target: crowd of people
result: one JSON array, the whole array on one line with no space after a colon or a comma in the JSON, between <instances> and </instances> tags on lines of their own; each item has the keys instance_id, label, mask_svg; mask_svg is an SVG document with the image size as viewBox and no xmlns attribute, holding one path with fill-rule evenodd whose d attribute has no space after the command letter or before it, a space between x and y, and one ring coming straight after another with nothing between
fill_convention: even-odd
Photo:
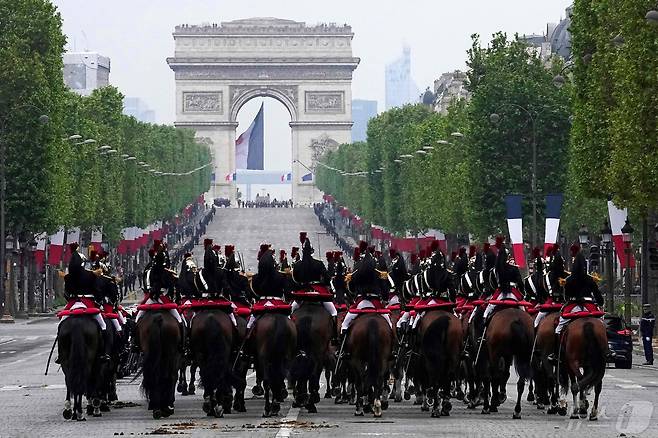
<instances>
[{"instance_id":1,"label":"crowd of people","mask_svg":"<svg viewBox=\"0 0 658 438\"><path fill-rule=\"evenodd\" d=\"M314 211L320 222L324 227L328 235L334 239L336 245L346 254L352 254L356 245L355 241L350 237L340 233L336 225L334 216L328 213L327 208L328 208L326 203L317 203L313 205Z\"/></svg>"}]
</instances>

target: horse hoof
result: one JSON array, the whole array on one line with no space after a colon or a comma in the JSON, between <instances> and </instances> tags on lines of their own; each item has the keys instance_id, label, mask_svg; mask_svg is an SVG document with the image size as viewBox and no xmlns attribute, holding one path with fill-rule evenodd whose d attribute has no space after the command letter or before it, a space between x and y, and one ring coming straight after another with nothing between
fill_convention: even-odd
<instances>
[{"instance_id":1,"label":"horse hoof","mask_svg":"<svg viewBox=\"0 0 658 438\"><path fill-rule=\"evenodd\" d=\"M575 413L573 413L570 415L570 419L580 419L580 418L579 414Z\"/></svg>"},{"instance_id":2,"label":"horse hoof","mask_svg":"<svg viewBox=\"0 0 658 438\"><path fill-rule=\"evenodd\" d=\"M189 395L194 395L195 393L195 386L194 384L190 384L187 391Z\"/></svg>"},{"instance_id":3,"label":"horse hoof","mask_svg":"<svg viewBox=\"0 0 658 438\"><path fill-rule=\"evenodd\" d=\"M475 403L471 402L469 402L468 406L467 404L467 409L472 410L474 410L476 407Z\"/></svg>"},{"instance_id":4,"label":"horse hoof","mask_svg":"<svg viewBox=\"0 0 658 438\"><path fill-rule=\"evenodd\" d=\"M315 405L314 404L310 404L306 406L307 412L310 413L314 414L317 413L317 409Z\"/></svg>"},{"instance_id":5,"label":"horse hoof","mask_svg":"<svg viewBox=\"0 0 658 438\"><path fill-rule=\"evenodd\" d=\"M310 402L314 404L316 404L320 402L320 397L319 393L315 392L311 394L310 398Z\"/></svg>"},{"instance_id":6,"label":"horse hoof","mask_svg":"<svg viewBox=\"0 0 658 438\"><path fill-rule=\"evenodd\" d=\"M329 399L333 397L332 396L329 391L327 391L324 396L325 399Z\"/></svg>"},{"instance_id":7,"label":"horse hoof","mask_svg":"<svg viewBox=\"0 0 658 438\"><path fill-rule=\"evenodd\" d=\"M593 414L590 414L589 417L589 421L597 421L598 419L597 415Z\"/></svg>"},{"instance_id":8,"label":"horse hoof","mask_svg":"<svg viewBox=\"0 0 658 438\"><path fill-rule=\"evenodd\" d=\"M184 384L180 383L177 386L177 392L183 394L181 393L186 392L186 386Z\"/></svg>"},{"instance_id":9,"label":"horse hoof","mask_svg":"<svg viewBox=\"0 0 658 438\"><path fill-rule=\"evenodd\" d=\"M86 419L82 413L78 413L78 415L76 417L76 421L82 422L87 420Z\"/></svg>"},{"instance_id":10,"label":"horse hoof","mask_svg":"<svg viewBox=\"0 0 658 438\"><path fill-rule=\"evenodd\" d=\"M364 405L363 410L364 413L372 413L372 407L369 405Z\"/></svg>"},{"instance_id":11,"label":"horse hoof","mask_svg":"<svg viewBox=\"0 0 658 438\"><path fill-rule=\"evenodd\" d=\"M279 414L280 410L280 404L278 403L272 403L271 414L272 416L276 416Z\"/></svg>"},{"instance_id":12,"label":"horse hoof","mask_svg":"<svg viewBox=\"0 0 658 438\"><path fill-rule=\"evenodd\" d=\"M421 411L426 412L428 412L430 410L428 405L423 404L421 407Z\"/></svg>"},{"instance_id":13,"label":"horse hoof","mask_svg":"<svg viewBox=\"0 0 658 438\"><path fill-rule=\"evenodd\" d=\"M521 419L521 413L519 412L515 412L514 411L512 419L513 418L514 419Z\"/></svg>"},{"instance_id":14,"label":"horse hoof","mask_svg":"<svg viewBox=\"0 0 658 438\"><path fill-rule=\"evenodd\" d=\"M482 415L489 415L490 413L490 409L484 408L483 408L481 412Z\"/></svg>"},{"instance_id":15,"label":"horse hoof","mask_svg":"<svg viewBox=\"0 0 658 438\"><path fill-rule=\"evenodd\" d=\"M89 415L93 415L94 411L94 407L90 404L89 403L86 407L86 414Z\"/></svg>"},{"instance_id":16,"label":"horse hoof","mask_svg":"<svg viewBox=\"0 0 658 438\"><path fill-rule=\"evenodd\" d=\"M264 391L262 387L262 386L257 385L252 388L252 394L257 397L262 396L264 395Z\"/></svg>"},{"instance_id":17,"label":"horse hoof","mask_svg":"<svg viewBox=\"0 0 658 438\"><path fill-rule=\"evenodd\" d=\"M162 418L162 412L158 409L154 409L152 414L153 418L153 419L158 420Z\"/></svg>"},{"instance_id":18,"label":"horse hoof","mask_svg":"<svg viewBox=\"0 0 658 438\"><path fill-rule=\"evenodd\" d=\"M557 411L560 416L566 416L567 410L567 408L565 407L559 407Z\"/></svg>"},{"instance_id":19,"label":"horse hoof","mask_svg":"<svg viewBox=\"0 0 658 438\"><path fill-rule=\"evenodd\" d=\"M538 403L536 404L537 410L543 410L545 409L545 405L541 403Z\"/></svg>"},{"instance_id":20,"label":"horse hoof","mask_svg":"<svg viewBox=\"0 0 658 438\"><path fill-rule=\"evenodd\" d=\"M411 398L411 393L407 391L405 391L404 394L404 400L409 401Z\"/></svg>"},{"instance_id":21,"label":"horse hoof","mask_svg":"<svg viewBox=\"0 0 658 438\"><path fill-rule=\"evenodd\" d=\"M210 413L211 405L209 401L204 401L202 408L204 412L204 413L208 414Z\"/></svg>"},{"instance_id":22,"label":"horse hoof","mask_svg":"<svg viewBox=\"0 0 658 438\"><path fill-rule=\"evenodd\" d=\"M64 419L66 420L70 420L72 417L72 410L70 409L64 409L62 414Z\"/></svg>"},{"instance_id":23,"label":"horse hoof","mask_svg":"<svg viewBox=\"0 0 658 438\"><path fill-rule=\"evenodd\" d=\"M356 412L355 410L354 416L364 416L364 414L363 410L357 410Z\"/></svg>"},{"instance_id":24,"label":"horse hoof","mask_svg":"<svg viewBox=\"0 0 658 438\"><path fill-rule=\"evenodd\" d=\"M558 408L554 406L550 406L546 411L547 414L549 415L553 415L557 414Z\"/></svg>"},{"instance_id":25,"label":"horse hoof","mask_svg":"<svg viewBox=\"0 0 658 438\"><path fill-rule=\"evenodd\" d=\"M244 404L240 403L241 404L234 404L233 408L236 412L241 413L247 412L246 411L246 407Z\"/></svg>"},{"instance_id":26,"label":"horse hoof","mask_svg":"<svg viewBox=\"0 0 658 438\"><path fill-rule=\"evenodd\" d=\"M398 394L399 395L395 395L394 400L395 403L399 403L402 402L403 398L402 395Z\"/></svg>"},{"instance_id":27,"label":"horse hoof","mask_svg":"<svg viewBox=\"0 0 658 438\"><path fill-rule=\"evenodd\" d=\"M91 415L94 417L99 418L97 417L102 417L102 413L99 411L93 411L95 412Z\"/></svg>"},{"instance_id":28,"label":"horse hoof","mask_svg":"<svg viewBox=\"0 0 658 438\"><path fill-rule=\"evenodd\" d=\"M431 414L431 418L439 418L441 415L441 413L437 410L432 410Z\"/></svg>"},{"instance_id":29,"label":"horse hoof","mask_svg":"<svg viewBox=\"0 0 658 438\"><path fill-rule=\"evenodd\" d=\"M102 402L100 406L100 411L103 412L108 412L110 411L110 407L109 406L106 402Z\"/></svg>"},{"instance_id":30,"label":"horse hoof","mask_svg":"<svg viewBox=\"0 0 658 438\"><path fill-rule=\"evenodd\" d=\"M450 410L442 409L441 412L441 416L449 417L450 415Z\"/></svg>"},{"instance_id":31,"label":"horse hoof","mask_svg":"<svg viewBox=\"0 0 658 438\"><path fill-rule=\"evenodd\" d=\"M215 418L223 418L224 416L224 411L222 407L223 406L217 405L219 406L216 406L213 413Z\"/></svg>"},{"instance_id":32,"label":"horse hoof","mask_svg":"<svg viewBox=\"0 0 658 438\"><path fill-rule=\"evenodd\" d=\"M529 392L531 393L528 393L527 400L528 402L532 402L535 401L535 397L533 393Z\"/></svg>"},{"instance_id":33,"label":"horse hoof","mask_svg":"<svg viewBox=\"0 0 658 438\"><path fill-rule=\"evenodd\" d=\"M493 406L493 404L490 408L490 412L495 413L499 412L498 411L498 410L497 406Z\"/></svg>"},{"instance_id":34,"label":"horse hoof","mask_svg":"<svg viewBox=\"0 0 658 438\"><path fill-rule=\"evenodd\" d=\"M262 415L263 418L268 418L272 415L266 410L265 410Z\"/></svg>"}]
</instances>

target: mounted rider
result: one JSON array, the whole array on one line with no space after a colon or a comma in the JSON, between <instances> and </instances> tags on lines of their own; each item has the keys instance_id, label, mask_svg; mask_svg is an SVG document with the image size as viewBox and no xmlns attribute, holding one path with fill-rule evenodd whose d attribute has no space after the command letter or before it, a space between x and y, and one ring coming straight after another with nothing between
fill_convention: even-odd
<instances>
[{"instance_id":1,"label":"mounted rider","mask_svg":"<svg viewBox=\"0 0 658 438\"><path fill-rule=\"evenodd\" d=\"M267 311L276 311L280 310L289 313L291 308L284 300L285 293L288 289L288 279L286 275L277 270L276 262L270 244L261 244L258 255L258 273L250 277L250 286L251 292L259 299L253 307L253 312L247 324L247 328L251 329L256 321L256 316L260 313Z\"/></svg>"},{"instance_id":2,"label":"mounted rider","mask_svg":"<svg viewBox=\"0 0 658 438\"><path fill-rule=\"evenodd\" d=\"M602 316L603 313L601 309L604 304L604 300L597 283L593 277L587 273L587 264L585 258L580 250L580 246L576 244L571 247L571 254L574 259L571 273L564 282L564 292L566 304L562 308L558 324L555 329L557 349L561 344L561 335L567 325L576 315L587 316ZM548 356L550 360L555 361L558 350L553 354Z\"/></svg>"},{"instance_id":3,"label":"mounted rider","mask_svg":"<svg viewBox=\"0 0 658 438\"><path fill-rule=\"evenodd\" d=\"M302 247L302 259L292 264L291 273L294 288L299 292L321 294L326 295L331 298L327 301L322 301L322 305L332 318L333 335L334 339L337 338L337 311L333 302L333 295L329 288L331 279L327 270L323 262L312 257L314 251L306 232L300 232L300 240ZM300 305L296 300L291 304L293 313Z\"/></svg>"},{"instance_id":4,"label":"mounted rider","mask_svg":"<svg viewBox=\"0 0 658 438\"><path fill-rule=\"evenodd\" d=\"M383 310L383 306L380 299L380 274L376 268L376 262L372 254L367 250L368 246L365 241L361 241L359 247L355 248L354 255L354 266L352 271L348 276L348 285L349 289L356 297L355 301L346 315L341 327L341 337L344 337L352 322L359 315L356 311L364 309L370 309ZM385 318L392 330L392 323L388 314L382 312L381 316Z\"/></svg>"},{"instance_id":5,"label":"mounted rider","mask_svg":"<svg viewBox=\"0 0 658 438\"><path fill-rule=\"evenodd\" d=\"M565 270L564 261L559 251L559 246L555 244L547 250L547 256L549 261L547 269L543 276L542 287L535 287L537 299L540 304L540 310L535 319L533 327L537 328L543 319L552 311L561 307L564 302L564 288L561 283L568 275ZM540 260L535 260L535 266L543 262Z\"/></svg>"},{"instance_id":6,"label":"mounted rider","mask_svg":"<svg viewBox=\"0 0 658 438\"><path fill-rule=\"evenodd\" d=\"M65 276L65 297L68 301L63 311L73 311L77 309L102 309L103 297L102 291L98 289L97 277L101 272L88 270L85 265L88 261L86 257L79 251L79 244L74 242L69 245L71 255L68 266L68 272ZM103 340L104 352L98 357L103 361L109 361L111 352L112 340L104 319L100 313L90 315L98 323ZM70 316L66 315L60 318L58 325ZM55 363L60 363L59 358L55 358Z\"/></svg>"},{"instance_id":7,"label":"mounted rider","mask_svg":"<svg viewBox=\"0 0 658 438\"><path fill-rule=\"evenodd\" d=\"M507 250L501 238L498 244L498 253L496 259L496 264L494 270L495 277L498 285L490 300L484 313L485 324L487 325L497 306L493 301L515 301L520 302L524 300L523 291L523 280L519 268L514 264L510 263Z\"/></svg>"}]
</instances>

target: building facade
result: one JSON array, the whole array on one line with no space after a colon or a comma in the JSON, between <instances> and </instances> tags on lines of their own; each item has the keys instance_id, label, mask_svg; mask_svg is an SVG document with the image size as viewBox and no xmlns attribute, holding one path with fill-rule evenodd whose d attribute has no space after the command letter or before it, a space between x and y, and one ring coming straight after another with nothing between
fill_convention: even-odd
<instances>
[{"instance_id":1,"label":"building facade","mask_svg":"<svg viewBox=\"0 0 658 438\"><path fill-rule=\"evenodd\" d=\"M166 60L175 74L176 96L176 126L194 129L198 138L211 145L214 160L213 169L215 176L210 195L235 200L236 190L233 178L236 168L235 142L238 112L245 103L256 97L271 97L280 101L291 114L292 152L292 195L294 203L309 204L320 198L313 173L317 162L325 151L335 149L341 144L351 142L352 112L351 80L353 72L361 59L352 56L352 28L347 25L323 24L308 26L302 22L272 18L252 18L207 25L181 25L176 27L173 34L175 51L173 56Z\"/></svg>"},{"instance_id":2,"label":"building facade","mask_svg":"<svg viewBox=\"0 0 658 438\"><path fill-rule=\"evenodd\" d=\"M395 107L400 107L410 103L418 103L419 90L411 75L411 61L410 48L405 46L400 57L385 66L385 107L387 110Z\"/></svg>"},{"instance_id":3,"label":"building facade","mask_svg":"<svg viewBox=\"0 0 658 438\"><path fill-rule=\"evenodd\" d=\"M123 102L123 113L127 115L135 117L138 120L147 123L155 123L155 111L150 109L146 103L141 99L137 97L124 97Z\"/></svg>"},{"instance_id":4,"label":"building facade","mask_svg":"<svg viewBox=\"0 0 658 438\"><path fill-rule=\"evenodd\" d=\"M352 142L362 141L366 141L367 137L367 127L369 120L377 115L377 101L369 100L356 99L352 101L352 116L353 120L352 133Z\"/></svg>"},{"instance_id":5,"label":"building facade","mask_svg":"<svg viewBox=\"0 0 658 438\"><path fill-rule=\"evenodd\" d=\"M519 38L525 41L528 45L536 50L540 57L545 63L549 62L551 57L558 56L566 60L571 59L571 36L569 29L571 22L572 8L571 6L566 9L566 17L558 23L547 23L545 33L540 35L536 34L532 35L525 35Z\"/></svg>"},{"instance_id":6,"label":"building facade","mask_svg":"<svg viewBox=\"0 0 658 438\"><path fill-rule=\"evenodd\" d=\"M93 90L99 88L109 85L110 59L95 52L67 52L63 54L63 75L66 86L73 91L81 95L86 96L90 95Z\"/></svg>"},{"instance_id":7,"label":"building facade","mask_svg":"<svg viewBox=\"0 0 658 438\"><path fill-rule=\"evenodd\" d=\"M457 101L470 99L470 94L466 87L467 81L466 73L458 70L453 72L443 73L439 78L434 81L432 106L435 111L442 114L446 114L450 105Z\"/></svg>"}]
</instances>

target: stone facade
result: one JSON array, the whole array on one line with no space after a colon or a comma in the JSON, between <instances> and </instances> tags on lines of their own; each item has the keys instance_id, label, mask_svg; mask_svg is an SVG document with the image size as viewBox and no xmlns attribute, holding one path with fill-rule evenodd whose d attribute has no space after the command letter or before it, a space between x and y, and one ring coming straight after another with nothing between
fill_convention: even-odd
<instances>
[{"instance_id":1,"label":"stone facade","mask_svg":"<svg viewBox=\"0 0 658 438\"><path fill-rule=\"evenodd\" d=\"M177 26L174 32L175 54L166 61L175 73L176 87L176 125L196 129L197 136L208 138L212 143L215 179L211 196L235 199L235 184L224 178L235 171L235 143L238 111L248 101L256 97L267 96L279 100L291 114L293 173L292 192L293 202L309 203L318 198L314 182L301 182L301 176L309 172L304 166L314 169L319 149L325 150L351 141L351 85L352 73L359 63L359 58L353 57L351 46L353 34L350 26L329 24L309 26L302 22L269 18L254 18L204 26L190 25Z\"/></svg>"}]
</instances>

